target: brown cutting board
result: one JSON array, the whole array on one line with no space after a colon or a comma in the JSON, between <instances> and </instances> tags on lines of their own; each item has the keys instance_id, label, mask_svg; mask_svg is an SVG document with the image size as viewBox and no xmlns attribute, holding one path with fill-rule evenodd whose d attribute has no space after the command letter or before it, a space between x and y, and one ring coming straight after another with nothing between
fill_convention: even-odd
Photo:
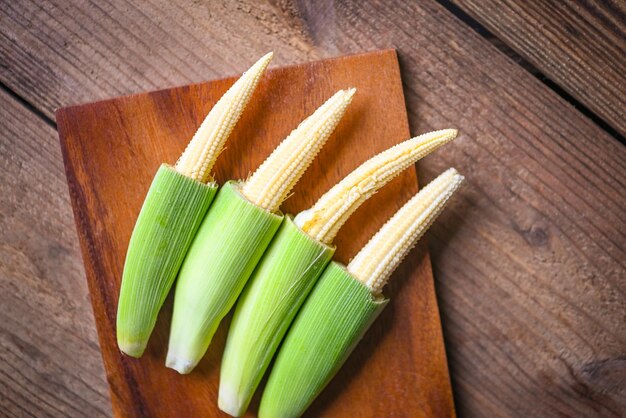
<instances>
[{"instance_id":1,"label":"brown cutting board","mask_svg":"<svg viewBox=\"0 0 626 418\"><path fill-rule=\"evenodd\" d=\"M161 162L174 163L212 106L235 80L230 78L65 108L56 112L67 177L115 416L123 417L185 417L226 416L217 409L219 366L229 320L223 322L201 364L190 375L182 376L164 366L172 300L167 301L143 358L127 358L117 350L115 334L116 312L120 281L129 238L150 182ZM357 94L337 129L282 208L286 213L296 213L312 205L320 195L370 156L410 137L397 57L393 49L268 70L215 166L216 179L221 183L229 179L244 178L258 166L286 135L338 89L357 87ZM392 300L339 373L308 411L308 416L350 417L455 416L430 262L423 243L412 252L393 277L386 293ZM389 217L418 190L415 170L411 168L358 209L337 237L337 259L345 264ZM259 392L250 409L250 417L257 412Z\"/></svg>"}]
</instances>

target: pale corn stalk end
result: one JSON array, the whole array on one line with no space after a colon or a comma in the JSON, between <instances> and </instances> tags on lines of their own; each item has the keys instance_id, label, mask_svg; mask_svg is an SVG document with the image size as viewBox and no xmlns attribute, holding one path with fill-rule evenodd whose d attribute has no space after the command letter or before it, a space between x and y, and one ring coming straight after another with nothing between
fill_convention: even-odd
<instances>
[{"instance_id":1,"label":"pale corn stalk end","mask_svg":"<svg viewBox=\"0 0 626 418\"><path fill-rule=\"evenodd\" d=\"M281 143L244 184L241 190L242 194L255 204L269 211L276 211L281 204L287 197L295 184L306 170L337 125L351 101L356 89L352 88L347 90L340 90L306 119L285 139Z\"/></svg>"},{"instance_id":2,"label":"pale corn stalk end","mask_svg":"<svg viewBox=\"0 0 626 418\"><path fill-rule=\"evenodd\" d=\"M212 181L211 171L229 136L244 110L262 75L273 57L273 53L271 51L260 59L240 77L220 99L211 110L202 123L176 164L175 169L182 174L204 183Z\"/></svg>"},{"instance_id":3,"label":"pale corn stalk end","mask_svg":"<svg viewBox=\"0 0 626 418\"><path fill-rule=\"evenodd\" d=\"M400 173L421 158L454 139L457 135L457 129L445 129L424 134L400 143L368 160L332 188L319 199L311 209L301 212L295 219L295 223L316 240L330 244L341 227L359 206Z\"/></svg>"},{"instance_id":4,"label":"pale corn stalk end","mask_svg":"<svg viewBox=\"0 0 626 418\"><path fill-rule=\"evenodd\" d=\"M410 200L380 229L347 266L347 270L370 289L373 294L380 294L392 273L440 213L451 196L458 188L464 179L454 168L450 168L439 176L425 187Z\"/></svg>"}]
</instances>

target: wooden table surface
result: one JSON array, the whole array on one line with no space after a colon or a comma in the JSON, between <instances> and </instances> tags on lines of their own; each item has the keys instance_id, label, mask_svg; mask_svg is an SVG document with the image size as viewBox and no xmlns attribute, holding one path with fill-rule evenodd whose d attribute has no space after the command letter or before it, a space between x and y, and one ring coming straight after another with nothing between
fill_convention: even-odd
<instances>
[{"instance_id":1,"label":"wooden table surface","mask_svg":"<svg viewBox=\"0 0 626 418\"><path fill-rule=\"evenodd\" d=\"M467 176L467 184L428 235L458 416L479 417L623 416L626 412L626 105L626 7L623 1L420 0L378 1L289 0L208 2L193 0L127 2L119 0L29 1L0 0L0 267L0 416L110 416L111 407L70 206L53 113L60 106L238 74L267 50L275 50L274 66L389 47L398 49L412 134L454 125L462 132L456 142L417 164L422 183L451 165Z\"/></svg>"}]
</instances>

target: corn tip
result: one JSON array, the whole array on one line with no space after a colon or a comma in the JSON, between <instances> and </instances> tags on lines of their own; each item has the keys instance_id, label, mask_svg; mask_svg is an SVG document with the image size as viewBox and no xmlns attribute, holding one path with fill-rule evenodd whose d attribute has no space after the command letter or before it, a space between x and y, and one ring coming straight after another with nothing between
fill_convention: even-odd
<instances>
[{"instance_id":1,"label":"corn tip","mask_svg":"<svg viewBox=\"0 0 626 418\"><path fill-rule=\"evenodd\" d=\"M263 56L254 63L247 71L243 73L241 77L247 74L252 73L252 75L259 75L264 72L269 65L273 58L275 52L271 51Z\"/></svg>"},{"instance_id":2,"label":"corn tip","mask_svg":"<svg viewBox=\"0 0 626 418\"><path fill-rule=\"evenodd\" d=\"M207 182L212 179L211 170L217 158L222 151L225 143L244 110L263 73L274 55L270 52L262 57L245 72L218 101L206 117L179 159L174 168L182 174L202 182Z\"/></svg>"},{"instance_id":3,"label":"corn tip","mask_svg":"<svg viewBox=\"0 0 626 418\"><path fill-rule=\"evenodd\" d=\"M419 135L411 139L421 142L431 142L434 144L444 144L451 141L456 138L458 134L458 129L449 128L445 129L433 131Z\"/></svg>"},{"instance_id":4,"label":"corn tip","mask_svg":"<svg viewBox=\"0 0 626 418\"><path fill-rule=\"evenodd\" d=\"M356 89L339 90L313 113L298 125L279 145L243 185L241 191L249 200L271 212L275 212L289 194L291 190L304 173L336 127L352 99Z\"/></svg>"},{"instance_id":5,"label":"corn tip","mask_svg":"<svg viewBox=\"0 0 626 418\"><path fill-rule=\"evenodd\" d=\"M334 186L318 200L312 208L297 215L295 221L300 228L316 240L330 244L341 227L360 205L372 196L380 189L403 171L421 158L454 139L457 133L457 129L444 129L423 134L400 143L384 151L369 159Z\"/></svg>"},{"instance_id":6,"label":"corn tip","mask_svg":"<svg viewBox=\"0 0 626 418\"><path fill-rule=\"evenodd\" d=\"M438 176L413 197L385 223L383 227L377 232L348 265L348 270L359 280L369 287L373 294L379 294L393 272L410 250L417 242L441 212L450 198L463 182L464 178L456 169L450 168Z\"/></svg>"}]
</instances>

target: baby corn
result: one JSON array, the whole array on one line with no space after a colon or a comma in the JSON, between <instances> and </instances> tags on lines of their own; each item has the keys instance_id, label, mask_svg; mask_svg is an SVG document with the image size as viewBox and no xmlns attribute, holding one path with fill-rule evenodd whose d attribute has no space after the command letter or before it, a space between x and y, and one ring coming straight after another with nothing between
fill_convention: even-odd
<instances>
[{"instance_id":1,"label":"baby corn","mask_svg":"<svg viewBox=\"0 0 626 418\"><path fill-rule=\"evenodd\" d=\"M346 268L335 262L329 264L296 317L279 352L262 397L259 413L260 418L298 417L304 412L341 367L369 327L389 301L380 293L391 274L435 219L464 178L453 169L449 169L424 188L400 209L375 235Z\"/></svg>"},{"instance_id":2,"label":"baby corn","mask_svg":"<svg viewBox=\"0 0 626 418\"><path fill-rule=\"evenodd\" d=\"M445 129L424 134L398 144L372 158L360 166L353 172L321 197L311 209L302 212L295 218L295 223L314 239L329 244L334 238L341 227L355 210L381 188L409 166L455 138L458 132L454 129Z\"/></svg>"},{"instance_id":3,"label":"baby corn","mask_svg":"<svg viewBox=\"0 0 626 418\"><path fill-rule=\"evenodd\" d=\"M332 132L344 113L355 91L339 91L294 130L276 149L248 180L241 183L229 182L220 191L207 215L201 225L182 266L176 288L173 317L166 365L182 373L188 373L195 367L205 353L220 322L233 305L278 228L283 218L278 209Z\"/></svg>"},{"instance_id":4,"label":"baby corn","mask_svg":"<svg viewBox=\"0 0 626 418\"><path fill-rule=\"evenodd\" d=\"M117 339L120 350L130 356L140 357L143 353L155 323L159 311L169 291L198 227L217 191L217 186L210 177L210 172L224 144L242 113L272 56L269 52L240 77L211 110L174 167L164 164L159 168L147 195L139 215L129 243L123 274L118 306L117 323Z\"/></svg>"}]
</instances>

